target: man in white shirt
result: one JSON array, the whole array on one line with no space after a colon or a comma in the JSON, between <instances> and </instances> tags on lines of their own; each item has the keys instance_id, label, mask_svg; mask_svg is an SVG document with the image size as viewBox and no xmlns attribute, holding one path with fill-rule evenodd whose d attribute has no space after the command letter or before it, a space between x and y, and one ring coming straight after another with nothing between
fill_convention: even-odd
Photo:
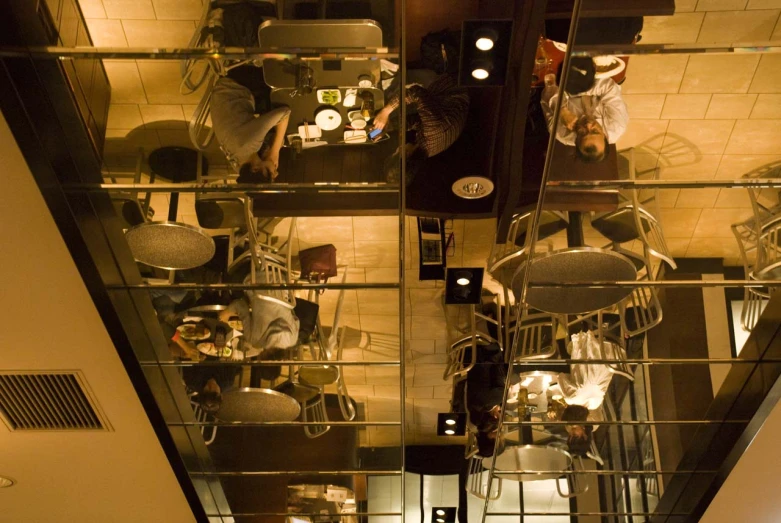
<instances>
[{"instance_id":1,"label":"man in white shirt","mask_svg":"<svg viewBox=\"0 0 781 523\"><path fill-rule=\"evenodd\" d=\"M621 88L610 78L594 79L595 67L592 58L573 57L571 61L568 86L565 92L565 102L560 111L559 124L555 125L556 138L562 143L575 146L578 157L585 162L601 162L607 157L609 144L616 143L626 130L629 119L627 107L621 96ZM543 91L541 102L550 132L554 132L553 109L560 95L558 87L554 84Z\"/></svg>"}]
</instances>

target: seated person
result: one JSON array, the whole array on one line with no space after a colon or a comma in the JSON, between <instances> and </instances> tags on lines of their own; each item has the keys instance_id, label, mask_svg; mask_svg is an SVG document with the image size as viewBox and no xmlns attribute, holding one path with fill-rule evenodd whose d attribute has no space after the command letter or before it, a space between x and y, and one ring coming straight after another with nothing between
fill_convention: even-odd
<instances>
[{"instance_id":1,"label":"seated person","mask_svg":"<svg viewBox=\"0 0 781 523\"><path fill-rule=\"evenodd\" d=\"M264 100L259 106L268 109L256 115L256 96L267 97L269 92L262 89L262 69L250 66L241 66L230 71L227 77L221 77L214 86L211 97L211 116L215 135L230 164L240 174L239 183L249 183L274 179L278 176L279 152L283 144L290 111L287 107L270 108L270 103ZM276 9L272 2L225 2L215 4L221 8L212 10L212 16L219 18L221 14L224 31L223 44L227 46L258 47L257 34L258 26L265 20L275 16ZM272 128L275 132L270 144L264 143Z\"/></svg>"},{"instance_id":2,"label":"seated person","mask_svg":"<svg viewBox=\"0 0 781 523\"><path fill-rule=\"evenodd\" d=\"M247 291L246 296L230 303L227 309L220 313L220 320L227 322L233 317L238 317L243 323L244 333L242 340L242 348L245 357L253 357L258 356L262 359L290 359L291 355L289 350L298 344L299 328L299 321L293 310L273 301L263 299L262 295L257 292Z\"/></svg>"},{"instance_id":3,"label":"seated person","mask_svg":"<svg viewBox=\"0 0 781 523\"><path fill-rule=\"evenodd\" d=\"M554 132L555 127L556 138L562 143L575 146L577 155L582 161L591 163L605 160L609 152L609 144L616 143L626 130L629 119L627 107L621 96L621 88L610 78L595 79L595 64L590 57L572 57L570 64L570 69L565 94L566 99L561 109L558 123L553 122L553 113L560 94L557 84L547 85L542 94L541 103L550 132Z\"/></svg>"},{"instance_id":4,"label":"seated person","mask_svg":"<svg viewBox=\"0 0 781 523\"><path fill-rule=\"evenodd\" d=\"M408 137L403 147L406 160L406 184L409 185L425 159L439 154L447 149L457 140L465 126L469 109L469 95L466 89L457 85L457 77L452 74L445 74L438 77L426 87L419 84L412 84L406 88L406 101L408 110L407 125ZM389 117L400 106L400 95L398 90L386 99L386 104L375 116L373 124L375 129L383 129L388 125ZM402 145L385 161L385 172L388 183L398 183L400 175L400 157Z\"/></svg>"},{"instance_id":5,"label":"seated person","mask_svg":"<svg viewBox=\"0 0 781 523\"><path fill-rule=\"evenodd\" d=\"M205 412L215 414L221 406L223 392L233 387L235 379L241 372L241 366L194 366L181 368L183 380L188 389L197 393L192 399L199 403Z\"/></svg>"},{"instance_id":6,"label":"seated person","mask_svg":"<svg viewBox=\"0 0 781 523\"><path fill-rule=\"evenodd\" d=\"M496 445L500 453L503 445L498 435L498 426L507 375L507 365L504 361L504 355L498 345L494 344L478 346L476 365L467 373L467 408L470 421L478 429L477 440L480 456L489 457L493 455Z\"/></svg>"},{"instance_id":7,"label":"seated person","mask_svg":"<svg viewBox=\"0 0 781 523\"><path fill-rule=\"evenodd\" d=\"M613 374L607 364L572 363L569 373L559 373L557 380L557 384L550 389L553 394L560 394L567 405L575 405L584 407L588 411L589 420L598 421L601 417L601 408L604 398L612 379ZM602 359L602 353L598 342L591 330L572 335L571 358L577 360ZM605 352L608 359L620 359L622 349L613 343L605 342Z\"/></svg>"},{"instance_id":8,"label":"seated person","mask_svg":"<svg viewBox=\"0 0 781 523\"><path fill-rule=\"evenodd\" d=\"M573 423L565 425L565 429L568 435L567 443L569 453L575 456L585 457L591 448L592 434L594 429L593 425L584 423L588 419L589 412L585 407L574 405L566 407L561 415L560 420Z\"/></svg>"}]
</instances>

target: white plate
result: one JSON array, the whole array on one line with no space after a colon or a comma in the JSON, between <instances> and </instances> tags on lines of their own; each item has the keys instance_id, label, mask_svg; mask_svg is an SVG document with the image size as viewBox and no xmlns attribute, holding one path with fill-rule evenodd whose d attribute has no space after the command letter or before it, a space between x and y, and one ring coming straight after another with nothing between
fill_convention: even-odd
<instances>
[{"instance_id":1,"label":"white plate","mask_svg":"<svg viewBox=\"0 0 781 523\"><path fill-rule=\"evenodd\" d=\"M212 342L204 342L196 345L197 350L202 353L208 356L217 357L230 357L233 349L229 346L227 344L220 355L215 346Z\"/></svg>"},{"instance_id":2,"label":"white plate","mask_svg":"<svg viewBox=\"0 0 781 523\"><path fill-rule=\"evenodd\" d=\"M567 47L568 46L564 43L556 42L557 41L552 41L553 44L555 48L561 51L566 53Z\"/></svg>"},{"instance_id":3,"label":"white plate","mask_svg":"<svg viewBox=\"0 0 781 523\"><path fill-rule=\"evenodd\" d=\"M336 89L318 89L316 95L317 93L317 98L318 102L322 104L326 103L331 105L335 105L341 102L342 98L340 90ZM327 93L331 93L335 94L336 100L333 102L326 102L323 97Z\"/></svg>"},{"instance_id":4,"label":"white plate","mask_svg":"<svg viewBox=\"0 0 781 523\"><path fill-rule=\"evenodd\" d=\"M329 107L318 110L315 116L315 122L319 128L325 131L329 131L337 129L342 124L342 118L340 114L337 110L336 110Z\"/></svg>"},{"instance_id":5,"label":"white plate","mask_svg":"<svg viewBox=\"0 0 781 523\"><path fill-rule=\"evenodd\" d=\"M614 60L618 62L618 66L608 71L600 73L598 71L595 75L595 78L610 78L622 72L626 67L626 62L617 56L613 56Z\"/></svg>"}]
</instances>

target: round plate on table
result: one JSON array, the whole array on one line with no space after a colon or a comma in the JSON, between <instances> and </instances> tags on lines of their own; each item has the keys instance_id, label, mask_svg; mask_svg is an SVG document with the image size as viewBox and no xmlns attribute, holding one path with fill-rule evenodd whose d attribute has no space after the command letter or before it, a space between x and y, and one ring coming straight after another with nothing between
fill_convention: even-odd
<instances>
[{"instance_id":1,"label":"round plate on table","mask_svg":"<svg viewBox=\"0 0 781 523\"><path fill-rule=\"evenodd\" d=\"M214 255L216 247L213 238L204 230L188 224L168 221L158 221L139 224L127 230L125 238L135 259L140 262L158 268L168 270L182 270L202 266L211 260Z\"/></svg>"},{"instance_id":2,"label":"round plate on table","mask_svg":"<svg viewBox=\"0 0 781 523\"><path fill-rule=\"evenodd\" d=\"M622 255L610 250L588 247L578 247L559 250L536 256L532 259L530 282L551 283L634 281L637 277L637 271L632 261ZM530 288L526 292L526 302L532 308L555 314L577 314L591 312L607 308L621 301L632 292L632 288L607 287L603 288L571 287ZM516 298L520 296L524 270L528 262L524 262L518 268L512 282L512 288Z\"/></svg>"},{"instance_id":3,"label":"round plate on table","mask_svg":"<svg viewBox=\"0 0 781 523\"><path fill-rule=\"evenodd\" d=\"M196 347L198 351L206 355L211 357L222 358L227 358L231 356L233 350L228 344L220 351L216 348L215 344L211 342L203 342L197 344Z\"/></svg>"},{"instance_id":4,"label":"round plate on table","mask_svg":"<svg viewBox=\"0 0 781 523\"><path fill-rule=\"evenodd\" d=\"M177 330L183 339L190 341L199 341L207 339L211 336L211 332L207 326L196 323L185 323L177 327ZM204 332L199 335L197 333L198 328Z\"/></svg>"},{"instance_id":5,"label":"round plate on table","mask_svg":"<svg viewBox=\"0 0 781 523\"><path fill-rule=\"evenodd\" d=\"M270 389L245 387L243 388L230 390L222 394L222 401L220 409L215 416L220 420L227 421L265 422L270 421L294 421L300 414L301 408L299 403L293 398L285 394Z\"/></svg>"}]
</instances>

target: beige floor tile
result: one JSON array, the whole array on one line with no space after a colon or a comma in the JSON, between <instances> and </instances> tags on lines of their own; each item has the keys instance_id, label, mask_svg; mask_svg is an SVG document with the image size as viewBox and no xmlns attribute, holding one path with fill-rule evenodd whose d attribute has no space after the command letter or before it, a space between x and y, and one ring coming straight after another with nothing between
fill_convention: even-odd
<instances>
[{"instance_id":1,"label":"beige floor tile","mask_svg":"<svg viewBox=\"0 0 781 523\"><path fill-rule=\"evenodd\" d=\"M335 290L326 290L323 294L319 296L320 312L321 320L324 325L332 325L334 314L338 305L340 291ZM343 297L341 314L359 314L358 296L356 290L345 290Z\"/></svg>"},{"instance_id":2,"label":"beige floor tile","mask_svg":"<svg viewBox=\"0 0 781 523\"><path fill-rule=\"evenodd\" d=\"M748 118L756 101L757 95L751 94L714 94L711 99L705 118L710 119L739 119Z\"/></svg>"},{"instance_id":3,"label":"beige floor tile","mask_svg":"<svg viewBox=\"0 0 781 523\"><path fill-rule=\"evenodd\" d=\"M152 0L156 15L158 20L191 20L195 21L200 20L203 12L203 5L201 0Z\"/></svg>"},{"instance_id":4,"label":"beige floor tile","mask_svg":"<svg viewBox=\"0 0 781 523\"><path fill-rule=\"evenodd\" d=\"M781 121L777 120L738 120L724 154L773 154L778 152L778 144L781 139Z\"/></svg>"},{"instance_id":5,"label":"beige floor tile","mask_svg":"<svg viewBox=\"0 0 781 523\"><path fill-rule=\"evenodd\" d=\"M629 113L631 119L637 118L644 119L658 119L661 113L665 100L665 94L624 94L623 98L627 106Z\"/></svg>"},{"instance_id":6,"label":"beige floor tile","mask_svg":"<svg viewBox=\"0 0 781 523\"><path fill-rule=\"evenodd\" d=\"M776 42L781 39L781 19L780 17L778 22L777 22L770 39L771 41Z\"/></svg>"},{"instance_id":7,"label":"beige floor tile","mask_svg":"<svg viewBox=\"0 0 781 523\"><path fill-rule=\"evenodd\" d=\"M364 217L352 217L353 223L354 237L356 241L367 240L398 241L399 235L399 218L394 216L368 216Z\"/></svg>"},{"instance_id":8,"label":"beige floor tile","mask_svg":"<svg viewBox=\"0 0 781 523\"><path fill-rule=\"evenodd\" d=\"M149 129L170 129L174 130L187 128L187 123L184 118L184 114L181 105L142 105L139 107L145 127Z\"/></svg>"},{"instance_id":9,"label":"beige floor tile","mask_svg":"<svg viewBox=\"0 0 781 523\"><path fill-rule=\"evenodd\" d=\"M694 257L739 258L739 248L734 237L726 237L724 238L693 238L688 247L686 257Z\"/></svg>"},{"instance_id":10,"label":"beige floor tile","mask_svg":"<svg viewBox=\"0 0 781 523\"><path fill-rule=\"evenodd\" d=\"M395 386L397 387L400 382L399 367L383 366L365 366L366 382L378 386Z\"/></svg>"},{"instance_id":11,"label":"beige floor tile","mask_svg":"<svg viewBox=\"0 0 781 523\"><path fill-rule=\"evenodd\" d=\"M447 340L447 325L445 317L421 317L413 316L410 323L411 335L411 339L443 340Z\"/></svg>"},{"instance_id":12,"label":"beige floor tile","mask_svg":"<svg viewBox=\"0 0 781 523\"><path fill-rule=\"evenodd\" d=\"M699 13L693 12L685 13L677 12L672 16L652 16L644 18L643 29L642 33L643 37L642 43L656 43L660 44L665 43L689 43L696 42L705 13Z\"/></svg>"},{"instance_id":13,"label":"beige floor tile","mask_svg":"<svg viewBox=\"0 0 781 523\"><path fill-rule=\"evenodd\" d=\"M365 279L366 283L394 283L399 281L399 270L395 268L365 268Z\"/></svg>"},{"instance_id":14,"label":"beige floor tile","mask_svg":"<svg viewBox=\"0 0 781 523\"><path fill-rule=\"evenodd\" d=\"M419 280L419 273L418 268L416 263L414 269L409 269L405 270L405 285L408 289L423 288L435 288L435 280Z\"/></svg>"},{"instance_id":15,"label":"beige floor tile","mask_svg":"<svg viewBox=\"0 0 781 523\"><path fill-rule=\"evenodd\" d=\"M706 14L697 43L720 43L753 42L769 40L778 20L779 10L759 10L757 11L744 11L710 12Z\"/></svg>"},{"instance_id":16,"label":"beige floor tile","mask_svg":"<svg viewBox=\"0 0 781 523\"><path fill-rule=\"evenodd\" d=\"M89 24L89 19L106 18L106 13L101 0L79 0L79 6L85 18Z\"/></svg>"},{"instance_id":17,"label":"beige floor tile","mask_svg":"<svg viewBox=\"0 0 781 523\"><path fill-rule=\"evenodd\" d=\"M407 341L407 348L413 351L425 354L432 354L436 352L436 343L434 339L429 340L425 339L413 339Z\"/></svg>"},{"instance_id":18,"label":"beige floor tile","mask_svg":"<svg viewBox=\"0 0 781 523\"><path fill-rule=\"evenodd\" d=\"M157 129L156 131L160 138L161 144L164 146L174 146L191 148L192 146L188 132L183 129L173 130L175 129ZM208 155L204 154L210 162L211 162L211 158Z\"/></svg>"},{"instance_id":19,"label":"beige floor tile","mask_svg":"<svg viewBox=\"0 0 781 523\"><path fill-rule=\"evenodd\" d=\"M684 12L694 12L697 4L697 0L675 0L675 13Z\"/></svg>"},{"instance_id":20,"label":"beige floor tile","mask_svg":"<svg viewBox=\"0 0 781 523\"><path fill-rule=\"evenodd\" d=\"M414 399L433 399L434 386L408 386L406 389L406 397Z\"/></svg>"},{"instance_id":21,"label":"beige floor tile","mask_svg":"<svg viewBox=\"0 0 781 523\"><path fill-rule=\"evenodd\" d=\"M680 89L680 93L744 93L748 92L752 77L760 58L755 55L691 55ZM725 74L728 70L729 74Z\"/></svg>"},{"instance_id":22,"label":"beige floor tile","mask_svg":"<svg viewBox=\"0 0 781 523\"><path fill-rule=\"evenodd\" d=\"M463 254L461 266L468 267L485 267L491 252L492 246L491 244L482 243L478 244L466 243L463 246Z\"/></svg>"},{"instance_id":23,"label":"beige floor tile","mask_svg":"<svg viewBox=\"0 0 781 523\"><path fill-rule=\"evenodd\" d=\"M714 178L720 162L722 155L715 154L709 155L694 155L685 162L677 161L669 165L665 163L659 168L660 174L660 179L667 180L677 179L682 180L708 180Z\"/></svg>"},{"instance_id":24,"label":"beige floor tile","mask_svg":"<svg viewBox=\"0 0 781 523\"><path fill-rule=\"evenodd\" d=\"M753 93L781 93L781 56L770 54L763 54L752 80L748 92Z\"/></svg>"},{"instance_id":25,"label":"beige floor tile","mask_svg":"<svg viewBox=\"0 0 781 523\"><path fill-rule=\"evenodd\" d=\"M774 9L781 8L781 0L749 0L746 8L747 10L758 9Z\"/></svg>"},{"instance_id":26,"label":"beige floor tile","mask_svg":"<svg viewBox=\"0 0 781 523\"><path fill-rule=\"evenodd\" d=\"M119 20L92 18L86 20L89 33L94 46L99 47L127 47L127 43L121 21Z\"/></svg>"},{"instance_id":27,"label":"beige floor tile","mask_svg":"<svg viewBox=\"0 0 781 523\"><path fill-rule=\"evenodd\" d=\"M411 289L408 291L410 298L412 314L416 316L431 316L442 317L445 313L442 299L443 293L443 289Z\"/></svg>"},{"instance_id":28,"label":"beige floor tile","mask_svg":"<svg viewBox=\"0 0 781 523\"><path fill-rule=\"evenodd\" d=\"M143 126L143 122L139 110L139 106L135 104L110 104L107 122L107 129L135 129Z\"/></svg>"},{"instance_id":29,"label":"beige floor tile","mask_svg":"<svg viewBox=\"0 0 781 523\"><path fill-rule=\"evenodd\" d=\"M438 386L448 383L443 378L445 367L441 364L417 364L415 367L415 373L413 379L412 386L416 387L429 386Z\"/></svg>"},{"instance_id":30,"label":"beige floor tile","mask_svg":"<svg viewBox=\"0 0 781 523\"><path fill-rule=\"evenodd\" d=\"M715 208L736 208L751 209L751 204L747 190L740 188L722 188L715 204L714 205Z\"/></svg>"},{"instance_id":31,"label":"beige floor tile","mask_svg":"<svg viewBox=\"0 0 781 523\"><path fill-rule=\"evenodd\" d=\"M759 94L751 114L750 118L755 119L781 119L781 94Z\"/></svg>"},{"instance_id":32,"label":"beige floor tile","mask_svg":"<svg viewBox=\"0 0 781 523\"><path fill-rule=\"evenodd\" d=\"M681 189L676 204L676 208L713 208L718 197L720 189L716 188L701 188L699 189Z\"/></svg>"},{"instance_id":33,"label":"beige floor tile","mask_svg":"<svg viewBox=\"0 0 781 523\"><path fill-rule=\"evenodd\" d=\"M447 362L448 358L447 354L434 353L436 354L422 354L416 355L413 359L413 363L416 367L416 369L418 365L436 365L443 370Z\"/></svg>"},{"instance_id":34,"label":"beige floor tile","mask_svg":"<svg viewBox=\"0 0 781 523\"><path fill-rule=\"evenodd\" d=\"M142 19L155 20L155 14L151 0L103 0L103 4L105 11L107 17L115 19Z\"/></svg>"},{"instance_id":35,"label":"beige floor tile","mask_svg":"<svg viewBox=\"0 0 781 523\"><path fill-rule=\"evenodd\" d=\"M730 137L735 121L731 120L672 120L667 130L668 135L662 148L663 155L670 144L676 143L675 139L668 141L671 135L676 135L690 142L698 152L704 155L724 153L725 148Z\"/></svg>"},{"instance_id":36,"label":"beige floor tile","mask_svg":"<svg viewBox=\"0 0 781 523\"><path fill-rule=\"evenodd\" d=\"M627 67L626 81L622 85L622 92L626 94L651 93L677 93L685 70L688 59L688 55L637 55L632 57Z\"/></svg>"},{"instance_id":37,"label":"beige floor tile","mask_svg":"<svg viewBox=\"0 0 781 523\"><path fill-rule=\"evenodd\" d=\"M179 94L179 87L181 79L180 65L178 61L143 60L137 62L144 89L150 104L198 104L205 88L203 87L194 93L186 95Z\"/></svg>"},{"instance_id":38,"label":"beige floor tile","mask_svg":"<svg viewBox=\"0 0 781 523\"><path fill-rule=\"evenodd\" d=\"M398 242L390 241L355 241L355 267L380 267L389 268L398 267L399 263L399 246Z\"/></svg>"},{"instance_id":39,"label":"beige floor tile","mask_svg":"<svg viewBox=\"0 0 781 523\"><path fill-rule=\"evenodd\" d=\"M464 232L460 242L464 243L492 243L494 238L496 229L496 219L477 219L475 220L466 220L464 223Z\"/></svg>"},{"instance_id":40,"label":"beige floor tile","mask_svg":"<svg viewBox=\"0 0 781 523\"><path fill-rule=\"evenodd\" d=\"M135 103L147 104L147 100L144 88L136 62L132 61L116 61L104 60L104 65L111 87L111 102L116 104Z\"/></svg>"},{"instance_id":41,"label":"beige floor tile","mask_svg":"<svg viewBox=\"0 0 781 523\"><path fill-rule=\"evenodd\" d=\"M664 231L665 238L690 238L694 232L700 218L701 210L697 209L661 209L661 219Z\"/></svg>"},{"instance_id":42,"label":"beige floor tile","mask_svg":"<svg viewBox=\"0 0 781 523\"><path fill-rule=\"evenodd\" d=\"M113 155L136 155L139 147L143 148L146 151L151 151L161 146L159 138L156 132L143 129L127 130L113 130L109 129L106 133L106 142L104 148L104 159L109 162L105 157L109 157Z\"/></svg>"},{"instance_id":43,"label":"beige floor tile","mask_svg":"<svg viewBox=\"0 0 781 523\"><path fill-rule=\"evenodd\" d=\"M392 410L383 410L375 411L367 408L367 421L394 422L399 422L401 417L400 413L400 409ZM352 386L349 389L352 394Z\"/></svg>"},{"instance_id":44,"label":"beige floor tile","mask_svg":"<svg viewBox=\"0 0 781 523\"><path fill-rule=\"evenodd\" d=\"M398 317L386 315L361 315L361 330L366 333L373 334L399 336L399 330ZM398 345L398 337L396 342Z\"/></svg>"},{"instance_id":45,"label":"beige floor tile","mask_svg":"<svg viewBox=\"0 0 781 523\"><path fill-rule=\"evenodd\" d=\"M781 155L762 155L740 154L731 155L729 154L723 156L718 170L716 175L716 179L738 179L751 172L764 166L770 165L781 160Z\"/></svg>"},{"instance_id":46,"label":"beige floor tile","mask_svg":"<svg viewBox=\"0 0 781 523\"><path fill-rule=\"evenodd\" d=\"M330 217L326 220L319 217L299 217L296 222L298 237L302 240L309 242L317 242L321 244L333 242L352 242L354 238L353 222L351 217Z\"/></svg>"},{"instance_id":47,"label":"beige floor tile","mask_svg":"<svg viewBox=\"0 0 781 523\"><path fill-rule=\"evenodd\" d=\"M392 315L398 318L399 310L399 291L395 290L373 289L357 290L357 303L361 315L367 314L372 315Z\"/></svg>"},{"instance_id":48,"label":"beige floor tile","mask_svg":"<svg viewBox=\"0 0 781 523\"><path fill-rule=\"evenodd\" d=\"M731 238L733 234L730 228L732 224L745 220L751 214L751 210L741 209L703 209L701 216L694 233L693 240L701 240L711 238Z\"/></svg>"},{"instance_id":49,"label":"beige floor tile","mask_svg":"<svg viewBox=\"0 0 781 523\"><path fill-rule=\"evenodd\" d=\"M721 11L742 10L746 7L747 0L699 0L696 9L698 11Z\"/></svg>"},{"instance_id":50,"label":"beige floor tile","mask_svg":"<svg viewBox=\"0 0 781 523\"><path fill-rule=\"evenodd\" d=\"M186 47L196 29L191 21L145 20L134 20L124 19L122 22L129 47Z\"/></svg>"},{"instance_id":51,"label":"beige floor tile","mask_svg":"<svg viewBox=\"0 0 781 523\"><path fill-rule=\"evenodd\" d=\"M626 131L617 143L617 148L622 149L632 147L636 147L636 153L659 153L662 145L669 122L668 120L648 120L634 119L629 121Z\"/></svg>"},{"instance_id":52,"label":"beige floor tile","mask_svg":"<svg viewBox=\"0 0 781 523\"><path fill-rule=\"evenodd\" d=\"M676 207L677 200L680 193L680 189L662 189L658 191L657 201L661 209L662 208L672 208Z\"/></svg>"},{"instance_id":53,"label":"beige floor tile","mask_svg":"<svg viewBox=\"0 0 781 523\"><path fill-rule=\"evenodd\" d=\"M666 238L667 245L671 255L675 258L679 257L683 257L686 255L686 251L691 240L687 238Z\"/></svg>"},{"instance_id":54,"label":"beige floor tile","mask_svg":"<svg viewBox=\"0 0 781 523\"><path fill-rule=\"evenodd\" d=\"M706 112L710 101L711 95L707 94L668 94L661 114L661 119L700 119L704 118Z\"/></svg>"},{"instance_id":55,"label":"beige floor tile","mask_svg":"<svg viewBox=\"0 0 781 523\"><path fill-rule=\"evenodd\" d=\"M359 366L343 366L341 371L346 383L348 387L352 385L367 385L365 367Z\"/></svg>"},{"instance_id":56,"label":"beige floor tile","mask_svg":"<svg viewBox=\"0 0 781 523\"><path fill-rule=\"evenodd\" d=\"M453 393L453 389L452 385L442 385L434 387L433 396L436 399L446 399L451 400Z\"/></svg>"},{"instance_id":57,"label":"beige floor tile","mask_svg":"<svg viewBox=\"0 0 781 523\"><path fill-rule=\"evenodd\" d=\"M650 173L657 166L659 155L657 154L651 154L635 152L635 164L636 176L642 176L647 173ZM619 169L621 169L621 162L619 165ZM628 169L628 163L627 165L627 171ZM624 175L623 171L621 174Z\"/></svg>"}]
</instances>

